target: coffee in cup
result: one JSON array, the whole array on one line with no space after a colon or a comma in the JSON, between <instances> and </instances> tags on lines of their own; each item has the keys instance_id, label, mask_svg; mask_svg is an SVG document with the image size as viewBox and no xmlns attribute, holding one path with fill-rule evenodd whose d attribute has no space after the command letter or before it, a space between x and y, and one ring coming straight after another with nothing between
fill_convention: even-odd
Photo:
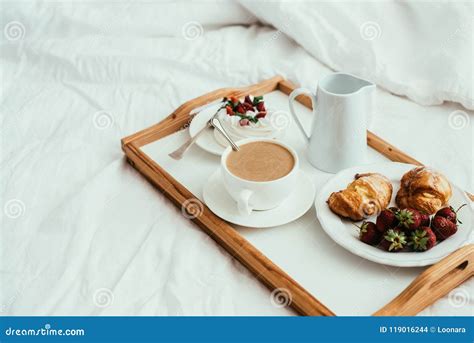
<instances>
[{"instance_id":1,"label":"coffee in cup","mask_svg":"<svg viewBox=\"0 0 474 343\"><path fill-rule=\"evenodd\" d=\"M286 148L273 142L263 141L256 141L241 145L238 151L231 151L226 160L226 164L229 172L236 176L249 181L272 181L283 177L289 174L294 167L295 161L292 153Z\"/></svg>"},{"instance_id":2,"label":"coffee in cup","mask_svg":"<svg viewBox=\"0 0 474 343\"><path fill-rule=\"evenodd\" d=\"M296 153L291 147L272 139L259 139L253 138L238 141L239 151L233 151L229 146L221 157L221 168L225 187L228 192L237 203L239 211L244 214L250 214L252 210L267 210L278 206L290 195L294 188L298 169L298 158Z\"/></svg>"}]
</instances>

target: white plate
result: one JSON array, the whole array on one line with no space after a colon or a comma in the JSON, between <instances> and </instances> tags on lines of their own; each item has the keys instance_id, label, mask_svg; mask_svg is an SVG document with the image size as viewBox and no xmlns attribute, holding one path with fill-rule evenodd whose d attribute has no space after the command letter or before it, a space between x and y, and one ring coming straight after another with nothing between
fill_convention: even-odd
<instances>
[{"instance_id":1,"label":"white plate","mask_svg":"<svg viewBox=\"0 0 474 343\"><path fill-rule=\"evenodd\" d=\"M204 150L209 152L212 154L220 156L224 151L226 149L215 140L212 128L207 128L198 138L196 142L197 145ZM212 106L203 110L196 115L191 122L189 128L189 133L191 137L194 137L202 128L206 126L210 118L214 115L218 108L219 108L220 104L216 104L215 106Z\"/></svg>"},{"instance_id":2,"label":"white plate","mask_svg":"<svg viewBox=\"0 0 474 343\"><path fill-rule=\"evenodd\" d=\"M256 228L273 227L286 224L297 219L306 213L310 209L314 202L315 192L315 188L311 180L304 172L300 170L297 184L294 190L286 200L281 205L274 209L263 211L254 211L249 215L243 215L238 212L236 203L230 196L225 189L223 183L220 168L210 178L204 187L203 194L204 201L211 211L221 218L231 223L242 226Z\"/></svg>"},{"instance_id":3,"label":"white plate","mask_svg":"<svg viewBox=\"0 0 474 343\"><path fill-rule=\"evenodd\" d=\"M199 136L196 142L197 145L204 150L212 154L220 156L224 151L226 147L225 147L220 143L228 144L227 142L224 137L223 137L218 133L215 134L213 128L208 128ZM220 104L216 104L215 106L212 106L203 110L196 115L191 122L189 128L189 133L191 137L194 137L202 128L206 126L210 118L214 115ZM281 130L281 132L278 132L268 137L272 138L280 138L284 135L284 130ZM215 135L219 135L221 142L219 143Z\"/></svg>"},{"instance_id":4,"label":"white plate","mask_svg":"<svg viewBox=\"0 0 474 343\"><path fill-rule=\"evenodd\" d=\"M325 232L337 243L351 252L359 256L378 263L401 267L410 267L430 265L437 262L468 242L471 234L473 215L471 206L466 206L458 213L459 219L464 223L459 225L457 233L426 252L407 252L391 253L361 242L358 238L358 233L352 222L341 218L330 210L326 202L331 193L337 191L345 189L348 184L354 180L354 175L358 173L377 172L382 174L389 178L393 186L393 193L391 205L395 206L394 199L400 185L400 180L403 174L416 166L402 163L388 162L349 168L338 173L326 183L318 194L315 202L316 214ZM452 183L453 195L448 203L455 208L465 203L470 204L470 201L465 193ZM367 219L374 222L377 217L374 216Z\"/></svg>"}]
</instances>

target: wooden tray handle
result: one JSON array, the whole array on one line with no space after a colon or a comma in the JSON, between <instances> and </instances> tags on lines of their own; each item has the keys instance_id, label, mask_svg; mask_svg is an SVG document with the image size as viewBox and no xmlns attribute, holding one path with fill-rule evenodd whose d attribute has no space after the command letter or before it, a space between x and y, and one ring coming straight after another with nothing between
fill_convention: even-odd
<instances>
[{"instance_id":1,"label":"wooden tray handle","mask_svg":"<svg viewBox=\"0 0 474 343\"><path fill-rule=\"evenodd\" d=\"M279 305L291 306L298 314L312 316L332 316L336 315L257 249L243 237L229 224L211 212L202 202L202 212L190 219L228 252L233 257L241 263L272 291L272 299L276 300ZM183 208L184 201L198 198L194 195L149 157L132 144L126 144L124 149L129 160L133 167L140 171L143 175L177 206Z\"/></svg>"},{"instance_id":2,"label":"wooden tray handle","mask_svg":"<svg viewBox=\"0 0 474 343\"><path fill-rule=\"evenodd\" d=\"M296 86L279 76L249 86L238 88L223 88L203 95L185 103L159 123L122 139L122 147L132 165L179 207L185 199L195 198L190 192L140 150L140 147L164 137L185 127L193 119L189 114L191 110L226 96L241 97L246 94L262 95L278 89L288 95ZM228 224L214 215L204 205L204 215L192 220L205 232L214 239L246 267L271 290L282 288L287 289L294 295L290 306L303 315L323 315L330 316L334 314L242 237ZM373 315L414 315L428 306L473 275L474 269L474 245L470 245L458 250L424 272L416 279L395 299L378 311ZM368 130L367 137L368 145L392 160L418 165L422 164ZM301 96L296 99L307 107L312 108L308 97ZM474 196L468 193L469 197L474 201Z\"/></svg>"},{"instance_id":3,"label":"wooden tray handle","mask_svg":"<svg viewBox=\"0 0 474 343\"><path fill-rule=\"evenodd\" d=\"M133 143L136 147L140 147L176 132L187 126L194 116L190 116L190 112L194 109L225 97L233 96L240 98L248 94L259 96L270 92L278 88L279 83L284 79L280 76L276 76L253 85L235 88L223 88L207 93L184 103L163 120L156 124L148 128L126 137L122 139L122 146Z\"/></svg>"},{"instance_id":4,"label":"wooden tray handle","mask_svg":"<svg viewBox=\"0 0 474 343\"><path fill-rule=\"evenodd\" d=\"M375 316L410 316L415 315L455 288L474 275L474 244L470 244L457 250L436 264L428 268L415 279L407 288L388 304L373 314Z\"/></svg>"}]
</instances>

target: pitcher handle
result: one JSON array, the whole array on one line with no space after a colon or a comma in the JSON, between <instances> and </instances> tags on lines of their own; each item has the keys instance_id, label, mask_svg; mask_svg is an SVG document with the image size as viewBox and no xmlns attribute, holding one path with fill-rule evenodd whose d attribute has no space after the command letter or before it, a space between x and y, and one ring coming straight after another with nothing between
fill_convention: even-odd
<instances>
[{"instance_id":1,"label":"pitcher handle","mask_svg":"<svg viewBox=\"0 0 474 343\"><path fill-rule=\"evenodd\" d=\"M298 88L294 90L290 93L289 100L289 106L290 112L292 115L299 129L303 135L307 142L308 140L309 142L310 136L306 132L303 126L298 118L294 109L293 103L296 97L302 94L306 94L310 96L312 103L313 109L315 108L316 104L316 95L315 95L309 90L305 88Z\"/></svg>"}]
</instances>

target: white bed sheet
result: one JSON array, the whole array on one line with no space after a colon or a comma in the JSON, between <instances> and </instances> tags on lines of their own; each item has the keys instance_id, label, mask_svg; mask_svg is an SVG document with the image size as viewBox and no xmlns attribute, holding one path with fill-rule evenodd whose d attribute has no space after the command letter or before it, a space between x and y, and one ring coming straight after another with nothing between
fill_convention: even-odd
<instances>
[{"instance_id":1,"label":"white bed sheet","mask_svg":"<svg viewBox=\"0 0 474 343\"><path fill-rule=\"evenodd\" d=\"M236 4L228 2L179 2L175 3L128 2L90 2L2 2L1 73L1 210L0 311L8 315L287 315L293 312L272 306L269 292L243 268L189 221L125 162L120 147L120 138L156 123L185 101L219 87L245 85L279 74L297 83L314 88L318 78L331 71L293 41L272 28L255 25L256 18ZM371 129L409 154L445 172L455 182L473 192L473 114L456 103L427 107L379 90L377 109ZM472 310L472 280L422 313L430 315L467 315ZM19 36L10 30L13 22L19 29ZM195 147L193 152L205 154Z\"/></svg>"},{"instance_id":2,"label":"white bed sheet","mask_svg":"<svg viewBox=\"0 0 474 343\"><path fill-rule=\"evenodd\" d=\"M467 108L474 109L474 58L473 54L474 6L473 1L368 1L298 1L258 2L247 0L240 0L246 7L259 18L269 23L296 41L321 62L333 69L351 72L371 80L392 93L406 96L420 104L428 105L441 104L445 101L452 101L460 103Z\"/></svg>"}]
</instances>

